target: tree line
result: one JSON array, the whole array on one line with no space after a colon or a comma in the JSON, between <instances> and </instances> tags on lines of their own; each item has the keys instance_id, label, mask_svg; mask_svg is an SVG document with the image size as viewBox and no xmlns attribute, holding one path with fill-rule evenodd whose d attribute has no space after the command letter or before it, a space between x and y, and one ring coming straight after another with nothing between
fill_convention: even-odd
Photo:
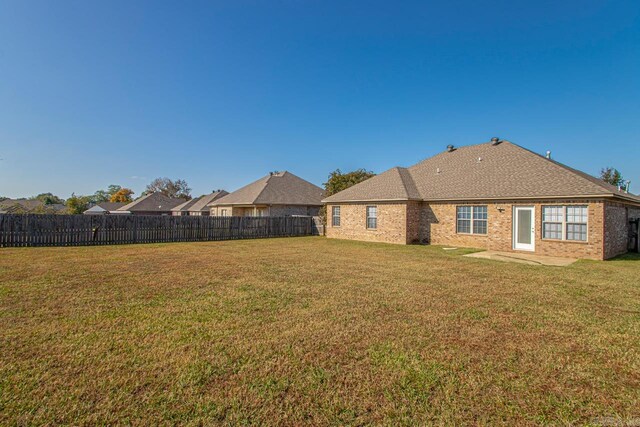
<instances>
[{"instance_id":1,"label":"tree line","mask_svg":"<svg viewBox=\"0 0 640 427\"><path fill-rule=\"evenodd\" d=\"M128 203L133 201L135 192L132 189L113 184L104 189L101 189L90 195L78 195L74 193L66 200L49 192L36 195L22 200L39 200L45 207L48 206L62 204L66 206L66 212L62 213L80 214L92 206L100 203L109 202ZM141 194L141 196L156 192L160 192L168 197L173 198L191 199L191 189L186 181L182 179L173 180L165 177L155 179L149 183ZM0 197L0 202L9 199L8 197Z\"/></svg>"}]
</instances>

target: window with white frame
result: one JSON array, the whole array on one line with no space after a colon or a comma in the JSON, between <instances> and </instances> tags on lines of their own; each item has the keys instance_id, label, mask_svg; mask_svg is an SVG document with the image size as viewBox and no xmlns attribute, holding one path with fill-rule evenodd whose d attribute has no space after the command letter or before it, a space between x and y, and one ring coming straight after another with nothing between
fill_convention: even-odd
<instances>
[{"instance_id":1,"label":"window with white frame","mask_svg":"<svg viewBox=\"0 0 640 427\"><path fill-rule=\"evenodd\" d=\"M457 233L466 234L487 234L488 224L488 217L487 206L457 206Z\"/></svg>"},{"instance_id":2,"label":"window with white frame","mask_svg":"<svg viewBox=\"0 0 640 427\"><path fill-rule=\"evenodd\" d=\"M542 213L542 228L543 238L548 239L576 241L587 241L587 230L588 206L543 206Z\"/></svg>"},{"instance_id":3,"label":"window with white frame","mask_svg":"<svg viewBox=\"0 0 640 427\"><path fill-rule=\"evenodd\" d=\"M473 225L472 223L473 234L487 234L487 223L488 221L487 206L474 206L473 209Z\"/></svg>"},{"instance_id":4,"label":"window with white frame","mask_svg":"<svg viewBox=\"0 0 640 427\"><path fill-rule=\"evenodd\" d=\"M564 206L543 206L543 238L548 239L556 239L561 240L563 235L564 211Z\"/></svg>"},{"instance_id":5,"label":"window with white frame","mask_svg":"<svg viewBox=\"0 0 640 427\"><path fill-rule=\"evenodd\" d=\"M587 206L567 206L566 211L566 240L587 241Z\"/></svg>"},{"instance_id":6,"label":"window with white frame","mask_svg":"<svg viewBox=\"0 0 640 427\"><path fill-rule=\"evenodd\" d=\"M227 209L221 209L220 211L220 215L224 217L227 216Z\"/></svg>"},{"instance_id":7,"label":"window with white frame","mask_svg":"<svg viewBox=\"0 0 640 427\"><path fill-rule=\"evenodd\" d=\"M339 227L341 218L340 217L340 206L333 206L332 209L332 226L335 227Z\"/></svg>"},{"instance_id":8,"label":"window with white frame","mask_svg":"<svg viewBox=\"0 0 640 427\"><path fill-rule=\"evenodd\" d=\"M375 206L367 206L366 209L366 227L369 229L376 229L377 227L377 207Z\"/></svg>"}]
</instances>

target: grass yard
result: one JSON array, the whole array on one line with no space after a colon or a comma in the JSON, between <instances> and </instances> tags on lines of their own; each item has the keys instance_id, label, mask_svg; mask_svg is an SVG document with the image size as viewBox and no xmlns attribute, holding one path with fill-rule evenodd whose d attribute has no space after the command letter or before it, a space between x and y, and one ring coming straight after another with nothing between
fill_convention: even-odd
<instances>
[{"instance_id":1,"label":"grass yard","mask_svg":"<svg viewBox=\"0 0 640 427\"><path fill-rule=\"evenodd\" d=\"M604 416L640 421L640 257L632 256L609 262L582 261L564 269L463 258L462 250L447 252L438 247L373 244L312 238L301 238L101 247L0 249L0 425L53 424L266 424L270 425L387 424L583 424Z\"/></svg>"}]
</instances>

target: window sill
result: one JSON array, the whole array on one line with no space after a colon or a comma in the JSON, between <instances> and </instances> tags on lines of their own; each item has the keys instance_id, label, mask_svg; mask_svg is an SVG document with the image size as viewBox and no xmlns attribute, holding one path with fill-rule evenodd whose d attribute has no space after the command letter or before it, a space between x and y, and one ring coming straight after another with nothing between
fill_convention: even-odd
<instances>
[{"instance_id":1,"label":"window sill","mask_svg":"<svg viewBox=\"0 0 640 427\"><path fill-rule=\"evenodd\" d=\"M471 233L463 233L457 232L456 235L463 236L483 237L487 237L488 236L488 232L487 234Z\"/></svg>"},{"instance_id":2,"label":"window sill","mask_svg":"<svg viewBox=\"0 0 640 427\"><path fill-rule=\"evenodd\" d=\"M566 240L559 239L541 238L543 239L539 239L543 242L563 243L575 244L579 244L582 245L589 244L589 241Z\"/></svg>"}]
</instances>

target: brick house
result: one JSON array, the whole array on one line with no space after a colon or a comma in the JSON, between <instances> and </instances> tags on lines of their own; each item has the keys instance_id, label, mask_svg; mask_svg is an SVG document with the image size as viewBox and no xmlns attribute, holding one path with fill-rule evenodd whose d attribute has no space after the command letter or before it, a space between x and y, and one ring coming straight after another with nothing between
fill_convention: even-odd
<instances>
[{"instance_id":1,"label":"brick house","mask_svg":"<svg viewBox=\"0 0 640 427\"><path fill-rule=\"evenodd\" d=\"M396 167L323 200L327 206L327 237L401 244L417 243L482 248L501 251L529 251L537 254L603 260L628 251L630 219L640 218L640 197L623 191L596 178L512 143L493 138L491 142L458 148L449 145L446 151L408 168Z\"/></svg>"},{"instance_id":2,"label":"brick house","mask_svg":"<svg viewBox=\"0 0 640 427\"><path fill-rule=\"evenodd\" d=\"M289 172L273 172L250 184L212 202L208 204L212 216L290 216L294 215L317 216L322 205L323 189Z\"/></svg>"},{"instance_id":3,"label":"brick house","mask_svg":"<svg viewBox=\"0 0 640 427\"><path fill-rule=\"evenodd\" d=\"M209 204L214 201L229 194L227 191L222 190L218 190L209 194L198 197L185 202L171 209L171 216L206 216L210 215L210 209Z\"/></svg>"}]
</instances>

